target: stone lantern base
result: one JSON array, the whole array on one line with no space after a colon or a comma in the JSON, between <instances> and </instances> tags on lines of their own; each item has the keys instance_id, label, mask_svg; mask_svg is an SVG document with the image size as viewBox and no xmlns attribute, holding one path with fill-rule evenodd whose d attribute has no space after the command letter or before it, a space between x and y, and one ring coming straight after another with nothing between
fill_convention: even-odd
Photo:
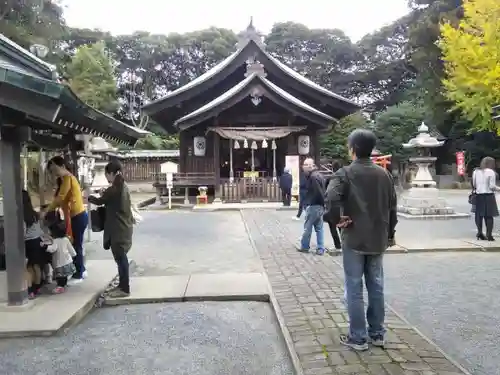
<instances>
[{"instance_id":1,"label":"stone lantern base","mask_svg":"<svg viewBox=\"0 0 500 375\"><path fill-rule=\"evenodd\" d=\"M448 219L469 217L470 215L466 213L459 213L455 212L454 208L448 205L445 199L439 196L439 190L434 187L413 187L401 195L398 200L398 215L404 218L411 219Z\"/></svg>"}]
</instances>

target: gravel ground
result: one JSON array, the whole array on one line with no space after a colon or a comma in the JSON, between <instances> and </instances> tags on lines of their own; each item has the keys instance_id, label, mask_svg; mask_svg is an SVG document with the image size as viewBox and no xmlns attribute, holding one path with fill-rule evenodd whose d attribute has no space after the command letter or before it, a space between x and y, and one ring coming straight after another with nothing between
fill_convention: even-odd
<instances>
[{"instance_id":1,"label":"gravel ground","mask_svg":"<svg viewBox=\"0 0 500 375\"><path fill-rule=\"evenodd\" d=\"M41 374L66 375L144 374L149 375L218 375L292 375L293 371L273 314L269 305L265 303L249 302L226 303L225 302L159 304L126 306L98 309L66 336L36 339L13 339L0 341L0 362L2 366L2 373L12 375L37 375Z\"/></svg>"},{"instance_id":2,"label":"gravel ground","mask_svg":"<svg viewBox=\"0 0 500 375\"><path fill-rule=\"evenodd\" d=\"M436 343L448 354L454 358L475 375L500 375L500 352L497 348L500 344L500 300L497 295L500 288L500 253L447 253L433 254L425 253L423 254L397 255L388 255L385 260L386 288L388 295L388 303Z\"/></svg>"}]
</instances>

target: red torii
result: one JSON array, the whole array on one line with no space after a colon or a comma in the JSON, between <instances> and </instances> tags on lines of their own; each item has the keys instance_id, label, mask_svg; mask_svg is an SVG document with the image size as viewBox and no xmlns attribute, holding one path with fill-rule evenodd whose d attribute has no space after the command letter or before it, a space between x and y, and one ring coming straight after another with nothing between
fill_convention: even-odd
<instances>
[{"instance_id":1,"label":"red torii","mask_svg":"<svg viewBox=\"0 0 500 375\"><path fill-rule=\"evenodd\" d=\"M387 169L387 166L391 164L391 162L392 154L385 155L381 155L381 153L376 149L375 148L372 152L371 156L371 160L378 165L382 166L385 169Z\"/></svg>"}]
</instances>

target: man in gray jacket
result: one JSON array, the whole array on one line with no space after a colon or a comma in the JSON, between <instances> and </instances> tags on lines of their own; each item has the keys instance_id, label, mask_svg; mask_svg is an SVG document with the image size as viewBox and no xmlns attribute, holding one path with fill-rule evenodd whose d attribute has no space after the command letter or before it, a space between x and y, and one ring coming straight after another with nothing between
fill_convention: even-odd
<instances>
[{"instance_id":1,"label":"man in gray jacket","mask_svg":"<svg viewBox=\"0 0 500 375\"><path fill-rule=\"evenodd\" d=\"M371 161L370 156L377 140L373 132L365 129L357 129L348 136L348 149L353 162L348 166L339 170L330 181L326 194L326 217L333 222L339 222L338 226L342 227L342 250L348 313L350 322L349 335L341 335L341 343L356 350L367 350L369 339L374 346L384 346L384 320L385 314L383 268L383 252L394 243L395 226L397 221L396 210L397 204L395 191L392 179L386 170ZM368 307L365 318L363 295L363 277L364 275L368 296ZM368 332L366 325L368 321Z\"/></svg>"}]
</instances>

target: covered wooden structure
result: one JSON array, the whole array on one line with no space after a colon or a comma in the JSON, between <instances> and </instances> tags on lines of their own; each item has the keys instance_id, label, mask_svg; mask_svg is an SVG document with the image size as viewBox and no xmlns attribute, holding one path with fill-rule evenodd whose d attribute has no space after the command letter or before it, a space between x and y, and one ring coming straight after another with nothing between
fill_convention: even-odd
<instances>
[{"instance_id":1,"label":"covered wooden structure","mask_svg":"<svg viewBox=\"0 0 500 375\"><path fill-rule=\"evenodd\" d=\"M319 161L319 148L318 137L341 118L358 110L358 105L310 81L269 54L266 50L260 35L251 23L241 34L237 51L204 74L162 98L145 106L143 111L169 132L180 132L180 145L179 174L173 178L175 184L188 187L208 186L214 197L226 201L257 200L278 200L280 196L277 181L286 165L287 156L300 156L301 160L308 155Z\"/></svg>"},{"instance_id":2,"label":"covered wooden structure","mask_svg":"<svg viewBox=\"0 0 500 375\"><path fill-rule=\"evenodd\" d=\"M7 275L8 302L12 305L26 304L28 295L25 274L25 247L24 240L21 171L20 155L22 146L27 144L34 148L69 150L75 155L77 150L83 148L82 134L99 136L112 141L133 145L148 132L134 128L118 121L113 118L86 105L74 94L68 86L57 81L56 69L0 34L0 150L1 178L3 193L3 221L4 241Z\"/></svg>"}]
</instances>

